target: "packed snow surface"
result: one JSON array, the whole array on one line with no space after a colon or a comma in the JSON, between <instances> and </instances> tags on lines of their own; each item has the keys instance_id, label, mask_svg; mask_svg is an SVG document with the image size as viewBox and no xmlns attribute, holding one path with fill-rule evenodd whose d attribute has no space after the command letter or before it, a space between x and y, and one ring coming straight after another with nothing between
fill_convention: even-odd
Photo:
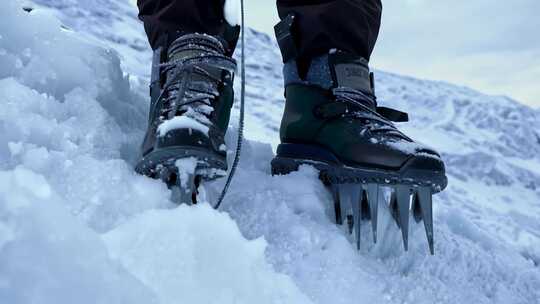
<instances>
[{"instance_id":1,"label":"packed snow surface","mask_svg":"<svg viewBox=\"0 0 540 304\"><path fill-rule=\"evenodd\" d=\"M362 229L363 247L358 253L344 229L333 224L330 195L317 179L317 172L309 166L287 176L271 177L269 165L278 136L283 100L280 57L274 40L263 34L247 30L247 139L236 177L220 212L204 204L195 207L175 206L170 200L170 192L161 182L134 174L133 167L146 126L149 100L147 90L151 54L146 44L142 27L136 20L136 10L128 0L107 1L35 0L33 12L25 13L19 0L4 0L0 14L0 303L367 303L540 303L540 113L505 97L483 95L473 90L444 83L420 80L377 71L378 96L383 105L410 110L412 121L401 129L442 152L448 168L449 188L434 198L436 256L429 255L422 225L412 225L409 253L403 252L400 233L387 215L379 221L379 244L371 245L369 225ZM209 193L218 193L224 180L204 185ZM234 147L236 127L233 123L227 135L228 147Z\"/></svg>"}]
</instances>

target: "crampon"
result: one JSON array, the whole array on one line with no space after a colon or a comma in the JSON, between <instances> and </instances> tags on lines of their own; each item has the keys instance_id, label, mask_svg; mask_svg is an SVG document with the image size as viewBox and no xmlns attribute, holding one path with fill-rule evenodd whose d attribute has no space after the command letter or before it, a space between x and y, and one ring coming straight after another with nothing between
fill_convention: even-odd
<instances>
[{"instance_id":1,"label":"crampon","mask_svg":"<svg viewBox=\"0 0 540 304\"><path fill-rule=\"evenodd\" d=\"M272 175L284 175L297 170L302 165L311 165L319 171L319 178L332 194L336 225L345 225L348 232L354 235L357 249L361 248L361 230L363 221L371 221L373 242L377 244L377 233L380 203L385 201L391 215L401 232L405 251L408 251L409 237L409 224L411 216L418 223L423 222L427 238L430 253L434 254L433 212L432 195L441 191L447 186L447 178L439 172L422 171L415 169L408 169L407 165L403 166L401 170L396 171L347 166L341 163L327 151L318 147L292 144L281 144L278 148L278 154L272 162ZM295 154L302 150L305 158L305 151L309 151L310 157L301 159Z\"/></svg>"}]
</instances>

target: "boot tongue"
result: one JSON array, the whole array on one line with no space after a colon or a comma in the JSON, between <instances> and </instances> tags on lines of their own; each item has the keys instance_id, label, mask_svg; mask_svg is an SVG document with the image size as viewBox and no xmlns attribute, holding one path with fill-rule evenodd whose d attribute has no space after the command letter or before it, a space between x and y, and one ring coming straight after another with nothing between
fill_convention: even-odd
<instances>
[{"instance_id":1,"label":"boot tongue","mask_svg":"<svg viewBox=\"0 0 540 304\"><path fill-rule=\"evenodd\" d=\"M232 78L236 70L236 61L225 54L225 50L223 45L219 39L213 36L202 34L188 34L179 37L169 46L167 54L167 64L170 66L188 66L192 67L196 66L203 70L206 74L210 75L215 79L221 79L223 71L229 72ZM177 72L175 68L170 68L166 75L167 79L174 77ZM194 80L203 80L208 81L207 77L200 78L196 73L191 76Z\"/></svg>"},{"instance_id":2,"label":"boot tongue","mask_svg":"<svg viewBox=\"0 0 540 304\"><path fill-rule=\"evenodd\" d=\"M168 53L168 61L183 60L211 55L224 55L225 51L221 42L216 38L212 36L200 34L188 34L180 37L173 42L169 48Z\"/></svg>"}]
</instances>

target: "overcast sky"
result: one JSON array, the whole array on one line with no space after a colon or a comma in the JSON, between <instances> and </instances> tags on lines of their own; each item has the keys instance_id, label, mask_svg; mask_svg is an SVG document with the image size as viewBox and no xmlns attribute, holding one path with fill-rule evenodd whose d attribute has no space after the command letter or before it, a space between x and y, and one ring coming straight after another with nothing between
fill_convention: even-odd
<instances>
[{"instance_id":1,"label":"overcast sky","mask_svg":"<svg viewBox=\"0 0 540 304\"><path fill-rule=\"evenodd\" d=\"M372 65L378 69L422 78L447 81L468 86L490 94L504 94L537 108L540 106L540 0L514 0L508 1L486 0L383 0L383 18L380 38L372 58ZM277 17L274 0L246 0L248 26L270 33Z\"/></svg>"}]
</instances>

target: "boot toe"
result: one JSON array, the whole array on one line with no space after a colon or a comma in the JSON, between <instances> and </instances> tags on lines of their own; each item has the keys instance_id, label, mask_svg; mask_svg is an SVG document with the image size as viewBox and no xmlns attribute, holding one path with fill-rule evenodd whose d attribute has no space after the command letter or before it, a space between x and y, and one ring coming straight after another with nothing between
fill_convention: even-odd
<instances>
[{"instance_id":1,"label":"boot toe","mask_svg":"<svg viewBox=\"0 0 540 304\"><path fill-rule=\"evenodd\" d=\"M445 173L445 167L444 163L440 157L437 153L418 152L409 158L409 160L403 166L411 169L431 171L436 172L440 172Z\"/></svg>"},{"instance_id":2,"label":"boot toe","mask_svg":"<svg viewBox=\"0 0 540 304\"><path fill-rule=\"evenodd\" d=\"M439 154L435 151L431 149L421 149L409 157L409 158L400 169L400 174L403 179L421 180L426 184L434 185L436 193L445 189L448 183L448 181L445 172L445 165Z\"/></svg>"}]
</instances>

